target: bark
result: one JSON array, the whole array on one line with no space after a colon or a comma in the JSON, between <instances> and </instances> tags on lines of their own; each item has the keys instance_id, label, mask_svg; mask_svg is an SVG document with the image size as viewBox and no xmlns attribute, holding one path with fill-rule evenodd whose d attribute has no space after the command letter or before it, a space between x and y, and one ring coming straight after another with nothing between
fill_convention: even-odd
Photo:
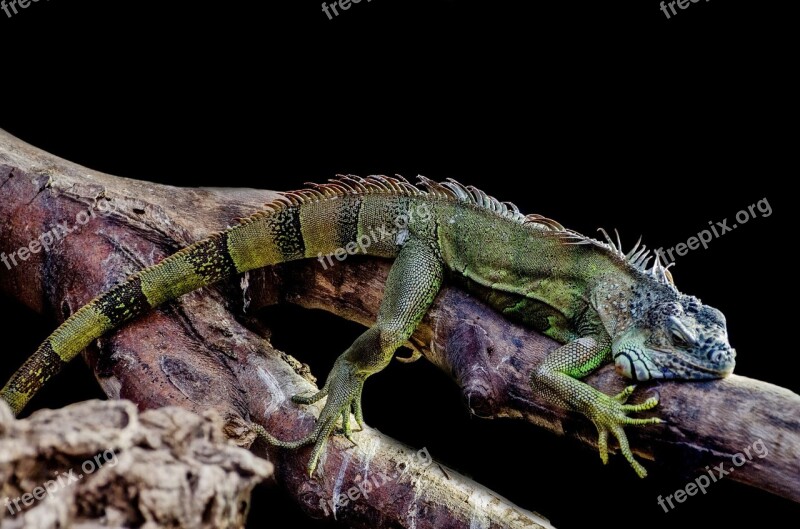
<instances>
[{"instance_id":1,"label":"bark","mask_svg":"<svg viewBox=\"0 0 800 529\"><path fill-rule=\"evenodd\" d=\"M228 435L245 445L253 440L241 420L254 419L283 439L298 438L311 429L317 408L297 408L286 396L311 389L309 372L294 359L276 351L237 320L245 297L251 309L281 301L327 310L366 325L374 319L389 263L380 260L351 258L325 270L315 259L251 273L241 281L194 293L125 327L88 351L88 359L108 395L132 399L143 409L171 404L198 411L213 406L226 417ZM181 189L102 175L45 154L7 135L0 135L0 216L8 223L0 249L8 253L26 245L60 221L74 225L81 210L97 212L88 224L0 277L0 289L41 312L54 310L60 319L134 270L153 263L177 249L255 211L275 194L256 190ZM626 430L633 447L642 458L700 468L725 461L760 439L770 453L735 469L730 478L800 502L800 397L789 390L734 375L726 380L700 383L662 382L637 391L635 402L657 391L662 404L652 412L669 421L665 426ZM454 473L447 478L438 465L412 465L395 479L398 457L395 442L369 429L358 435L359 447L334 437L318 478L310 481L303 472L308 452L271 453L279 477L313 516L330 516L330 500L375 476L383 485L336 511L351 527L467 527L477 516L485 527L532 527L545 522ZM539 334L511 323L460 290L445 287L413 339L428 359L454 377L474 413L483 417L517 417L595 445L596 431L584 417L549 405L534 398L528 384L529 373L556 344ZM607 394L617 392L626 384L608 365L586 380Z\"/></svg>"},{"instance_id":2,"label":"bark","mask_svg":"<svg viewBox=\"0 0 800 529\"><path fill-rule=\"evenodd\" d=\"M224 436L222 418L211 410L202 417L180 408L168 407L139 413L132 403L125 401L87 401L56 410L42 410L23 420L15 420L5 402L0 402L0 478L5 506L0 512L0 522L4 528L55 529L74 526L87 527L199 528L208 529L244 527L251 493L254 486L272 474L272 465L242 448L231 445Z\"/></svg>"}]
</instances>

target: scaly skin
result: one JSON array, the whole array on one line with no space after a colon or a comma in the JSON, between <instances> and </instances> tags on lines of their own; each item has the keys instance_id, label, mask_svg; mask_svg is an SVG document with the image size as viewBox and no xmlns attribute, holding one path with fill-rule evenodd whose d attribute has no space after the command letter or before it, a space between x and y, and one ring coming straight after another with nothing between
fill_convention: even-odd
<instances>
[{"instance_id":1,"label":"scaly skin","mask_svg":"<svg viewBox=\"0 0 800 529\"><path fill-rule=\"evenodd\" d=\"M584 413L598 428L600 457L606 463L609 432L618 440L622 453L640 477L647 473L632 455L622 426L659 423L658 418L634 419L626 415L658 405L653 397L638 405L625 404L633 385L615 397L606 395L578 380L612 360L621 375L640 381L662 378L694 380L723 377L733 371L735 352L729 347L723 314L676 290L658 258L650 269L644 247L624 255L619 243L594 241L539 215L522 216L513 204L501 203L475 188L465 188L453 180L439 184L420 176L424 190L397 178L376 177L346 177L310 189L286 193L265 211L228 230L203 240L144 270L87 304L61 325L20 368L2 390L2 396L17 414L45 382L96 338L156 306L201 287L246 271L292 260L315 257L324 262L327 255L344 252L394 258L376 323L367 330L338 358L322 389L312 396L294 396L295 403L309 404L328 397L312 434L295 441L277 440L257 424L252 428L269 442L289 449L314 443L308 467L312 475L328 439L341 417L344 436L351 438L350 413L362 426L361 395L365 378L386 368L398 348L407 342L446 278L454 279L481 295L491 306L563 343L531 374L532 389L546 400Z\"/></svg>"}]
</instances>

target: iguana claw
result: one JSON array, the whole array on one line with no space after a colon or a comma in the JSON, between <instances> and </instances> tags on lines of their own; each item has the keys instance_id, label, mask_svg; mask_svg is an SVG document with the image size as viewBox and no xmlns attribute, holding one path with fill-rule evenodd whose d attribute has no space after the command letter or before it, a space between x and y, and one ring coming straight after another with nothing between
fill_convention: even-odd
<instances>
[{"instance_id":1,"label":"iguana claw","mask_svg":"<svg viewBox=\"0 0 800 529\"><path fill-rule=\"evenodd\" d=\"M417 361L423 357L423 354L418 347L411 342L404 344L413 352L407 357L395 356L396 360L402 363L412 363Z\"/></svg>"},{"instance_id":2,"label":"iguana claw","mask_svg":"<svg viewBox=\"0 0 800 529\"><path fill-rule=\"evenodd\" d=\"M624 404L635 389L635 385L630 385L621 392L613 397L606 395L597 398L591 410L588 415L598 430L598 449L603 465L608 463L608 436L609 430L616 438L620 447L620 451L639 477L643 478L647 476L647 471L634 457L623 429L623 425L642 425L657 424L665 422L658 418L639 419L628 417L626 413L648 410L658 405L658 397L651 397L639 404Z\"/></svg>"}]
</instances>

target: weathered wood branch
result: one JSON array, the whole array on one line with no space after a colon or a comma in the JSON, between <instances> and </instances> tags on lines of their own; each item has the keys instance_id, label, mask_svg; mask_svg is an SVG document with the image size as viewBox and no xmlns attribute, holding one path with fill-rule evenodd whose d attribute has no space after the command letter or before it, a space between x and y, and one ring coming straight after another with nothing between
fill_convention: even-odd
<instances>
[{"instance_id":1,"label":"weathered wood branch","mask_svg":"<svg viewBox=\"0 0 800 529\"><path fill-rule=\"evenodd\" d=\"M192 527L200 529L234 529L244 526L251 492L256 485L272 474L272 465L242 448L231 445L223 435L221 418L211 409L202 417L180 408L170 407L140 413L129 401L93 401L74 404L57 410L43 410L21 420L15 420L5 402L0 402L0 498L9 500L0 511L0 525L6 529L24 528L51 529L74 527Z\"/></svg>"},{"instance_id":2,"label":"weathered wood branch","mask_svg":"<svg viewBox=\"0 0 800 529\"><path fill-rule=\"evenodd\" d=\"M15 258L0 266L0 290L39 312L52 314L61 320L133 271L156 262L181 247L227 226L234 218L250 215L275 195L265 190L180 189L101 174L54 157L0 131L0 217L3 223L0 251ZM214 407L225 419L226 434L241 445L249 445L254 437L243 421L255 420L283 439L299 438L311 429L319 407L298 407L287 396L312 390L307 369L240 323L242 291L238 280L188 295L125 326L88 349L86 356L106 394L114 398L127 398L143 409L174 405L199 413ZM544 519L516 506L469 479L428 463L426 457L369 428L357 434L358 448L338 437L332 439L315 480L306 477L307 450L281 452L259 445L256 453L267 454L275 464L277 477L312 517L336 516L350 527L462 528L477 524L485 528L530 528L550 526Z\"/></svg>"}]
</instances>

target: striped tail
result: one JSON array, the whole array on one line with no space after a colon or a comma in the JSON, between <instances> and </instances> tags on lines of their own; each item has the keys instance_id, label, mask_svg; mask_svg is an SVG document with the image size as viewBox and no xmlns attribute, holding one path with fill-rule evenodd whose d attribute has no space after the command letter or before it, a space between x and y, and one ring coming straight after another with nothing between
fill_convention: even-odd
<instances>
[{"instance_id":1,"label":"striped tail","mask_svg":"<svg viewBox=\"0 0 800 529\"><path fill-rule=\"evenodd\" d=\"M17 415L41 387L66 364L96 339L125 322L167 301L236 273L235 267L224 245L232 232L219 233L188 247L131 277L125 282L102 294L78 310L52 333L13 375L0 394Z\"/></svg>"},{"instance_id":2,"label":"striped tail","mask_svg":"<svg viewBox=\"0 0 800 529\"><path fill-rule=\"evenodd\" d=\"M359 253L390 257L396 248L394 239L388 240L377 236L377 229L409 206L409 196L394 188L394 197L387 187L350 189L343 193L344 184L338 184L333 191L326 185L319 186L320 191L306 190L303 195L288 193L267 207L267 211L258 214L230 229L187 247L159 263L132 276L125 282L99 296L80 309L55 330L13 376L0 393L17 415L40 388L67 363L95 340L123 323L181 295L245 271L292 260L330 254L361 239L362 243ZM363 243L366 236L372 237L368 249Z\"/></svg>"}]
</instances>

